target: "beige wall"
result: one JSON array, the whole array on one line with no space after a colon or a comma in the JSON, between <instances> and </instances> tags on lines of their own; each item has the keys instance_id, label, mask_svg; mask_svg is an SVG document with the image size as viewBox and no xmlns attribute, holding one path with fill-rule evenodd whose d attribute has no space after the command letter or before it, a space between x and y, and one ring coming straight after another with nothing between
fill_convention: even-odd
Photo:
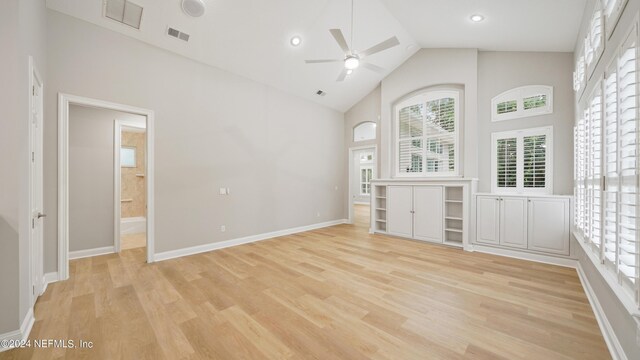
<instances>
[{"instance_id":1,"label":"beige wall","mask_svg":"<svg viewBox=\"0 0 640 360\"><path fill-rule=\"evenodd\" d=\"M640 359L640 345L636 342L638 327L634 320L594 266L590 259L584 254L580 245L574 242L572 246L578 250L580 264L581 264L598 300L620 343L625 352L628 359ZM621 43L627 35L640 9L640 0L629 0L611 37L605 44L605 50L592 76L593 80L602 77L606 67L610 62ZM584 39L596 0L588 0L586 5L578 40ZM584 93L589 95L597 81L590 81ZM578 53L579 47L577 45L574 52L574 64ZM576 98L574 104L577 108L578 100Z\"/></svg>"},{"instance_id":2,"label":"beige wall","mask_svg":"<svg viewBox=\"0 0 640 360\"><path fill-rule=\"evenodd\" d=\"M46 179L45 200L48 208L55 209L57 203L56 152L57 146L56 93L63 92L155 110L155 243L156 253L344 218L344 117L341 113L215 68L207 66L60 13L49 11L48 21L50 78L46 108L49 120L45 126ZM56 270L57 228L52 226L47 228L45 243L47 272ZM219 187L230 187L231 194L225 197L218 194ZM50 220L54 224L58 215L53 211ZM227 232L220 232L220 225L226 225Z\"/></svg>"},{"instance_id":3,"label":"beige wall","mask_svg":"<svg viewBox=\"0 0 640 360\"><path fill-rule=\"evenodd\" d=\"M479 181L478 190L482 192L491 192L491 133L496 132L553 125L553 188L555 194L571 195L573 191L573 92L572 87L573 53L492 52L478 52L478 139ZM554 110L552 114L495 122L491 122L491 99L502 92L525 85L553 85L554 95Z\"/></svg>"},{"instance_id":4,"label":"beige wall","mask_svg":"<svg viewBox=\"0 0 640 360\"><path fill-rule=\"evenodd\" d=\"M121 205L121 218L136 217L146 217L146 197L145 156L146 146L145 142L146 134L143 132L122 130L121 146L132 147L136 149L136 167L122 167L121 170Z\"/></svg>"}]
</instances>

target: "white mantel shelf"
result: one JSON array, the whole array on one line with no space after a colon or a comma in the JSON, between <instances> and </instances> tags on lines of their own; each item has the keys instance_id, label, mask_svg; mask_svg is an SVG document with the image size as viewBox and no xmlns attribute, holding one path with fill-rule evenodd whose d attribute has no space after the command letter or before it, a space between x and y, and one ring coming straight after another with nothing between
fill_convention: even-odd
<instances>
[{"instance_id":1,"label":"white mantel shelf","mask_svg":"<svg viewBox=\"0 0 640 360\"><path fill-rule=\"evenodd\" d=\"M479 180L477 178L445 177L440 178L436 177L432 178L414 178L408 177L406 178L401 178L379 179L372 179L370 183L398 183L402 184L415 183L444 183L459 182L461 183L476 182Z\"/></svg>"},{"instance_id":2,"label":"white mantel shelf","mask_svg":"<svg viewBox=\"0 0 640 360\"><path fill-rule=\"evenodd\" d=\"M567 198L572 199L574 195L567 195L545 194L540 194L518 193L496 193L478 192L473 195L480 196L487 196L510 197L530 197L545 198L543 197L552 198Z\"/></svg>"}]
</instances>

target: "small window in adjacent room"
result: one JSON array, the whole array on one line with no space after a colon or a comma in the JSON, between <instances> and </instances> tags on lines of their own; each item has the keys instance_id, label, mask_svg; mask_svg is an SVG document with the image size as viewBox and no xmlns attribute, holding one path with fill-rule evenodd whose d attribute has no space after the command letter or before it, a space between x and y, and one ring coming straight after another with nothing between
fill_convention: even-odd
<instances>
[{"instance_id":1,"label":"small window in adjacent room","mask_svg":"<svg viewBox=\"0 0 640 360\"><path fill-rule=\"evenodd\" d=\"M372 178L372 173L373 169L372 166L362 166L360 169L361 174L360 175L360 195L369 195L371 186L370 182Z\"/></svg>"},{"instance_id":2,"label":"small window in adjacent room","mask_svg":"<svg viewBox=\"0 0 640 360\"><path fill-rule=\"evenodd\" d=\"M532 85L512 89L498 95L492 99L492 121L501 121L552 113L553 111L552 103L553 95L553 87L541 85Z\"/></svg>"},{"instance_id":3,"label":"small window in adjacent room","mask_svg":"<svg viewBox=\"0 0 640 360\"><path fill-rule=\"evenodd\" d=\"M552 142L552 127L539 128L502 132L492 134L492 191L498 193L502 192L525 193L535 193L552 194Z\"/></svg>"},{"instance_id":4,"label":"small window in adjacent room","mask_svg":"<svg viewBox=\"0 0 640 360\"><path fill-rule=\"evenodd\" d=\"M121 167L128 167L135 168L136 166L136 148L134 147L128 147L122 146L120 152L120 159Z\"/></svg>"},{"instance_id":5,"label":"small window in adjacent room","mask_svg":"<svg viewBox=\"0 0 640 360\"><path fill-rule=\"evenodd\" d=\"M353 141L356 142L376 139L376 122L364 122L355 126L353 130Z\"/></svg>"}]
</instances>

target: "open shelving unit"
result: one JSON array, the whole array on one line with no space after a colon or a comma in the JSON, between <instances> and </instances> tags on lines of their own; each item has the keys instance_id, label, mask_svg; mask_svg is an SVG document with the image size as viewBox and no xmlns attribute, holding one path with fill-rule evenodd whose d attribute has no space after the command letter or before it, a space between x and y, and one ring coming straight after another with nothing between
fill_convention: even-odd
<instances>
[{"instance_id":1,"label":"open shelving unit","mask_svg":"<svg viewBox=\"0 0 640 360\"><path fill-rule=\"evenodd\" d=\"M444 223L444 243L448 245L463 247L464 211L463 207L464 191L463 186L445 186L445 207L444 212L445 216Z\"/></svg>"},{"instance_id":2,"label":"open shelving unit","mask_svg":"<svg viewBox=\"0 0 640 360\"><path fill-rule=\"evenodd\" d=\"M383 186L375 185L374 188L374 197L372 203L374 207L374 231L380 233L386 233L387 229L387 214L386 210L387 202L387 187Z\"/></svg>"}]
</instances>

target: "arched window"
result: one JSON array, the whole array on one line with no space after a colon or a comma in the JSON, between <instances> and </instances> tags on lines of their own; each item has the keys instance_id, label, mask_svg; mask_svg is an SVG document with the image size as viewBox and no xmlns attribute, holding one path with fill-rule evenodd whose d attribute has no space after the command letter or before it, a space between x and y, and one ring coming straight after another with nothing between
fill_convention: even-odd
<instances>
[{"instance_id":1,"label":"arched window","mask_svg":"<svg viewBox=\"0 0 640 360\"><path fill-rule=\"evenodd\" d=\"M460 162L459 145L461 133L461 90L437 88L424 91L403 100L395 106L395 128L396 176L459 176Z\"/></svg>"},{"instance_id":2,"label":"arched window","mask_svg":"<svg viewBox=\"0 0 640 360\"><path fill-rule=\"evenodd\" d=\"M364 122L355 126L353 130L353 141L356 142L376 139L376 122Z\"/></svg>"}]
</instances>

